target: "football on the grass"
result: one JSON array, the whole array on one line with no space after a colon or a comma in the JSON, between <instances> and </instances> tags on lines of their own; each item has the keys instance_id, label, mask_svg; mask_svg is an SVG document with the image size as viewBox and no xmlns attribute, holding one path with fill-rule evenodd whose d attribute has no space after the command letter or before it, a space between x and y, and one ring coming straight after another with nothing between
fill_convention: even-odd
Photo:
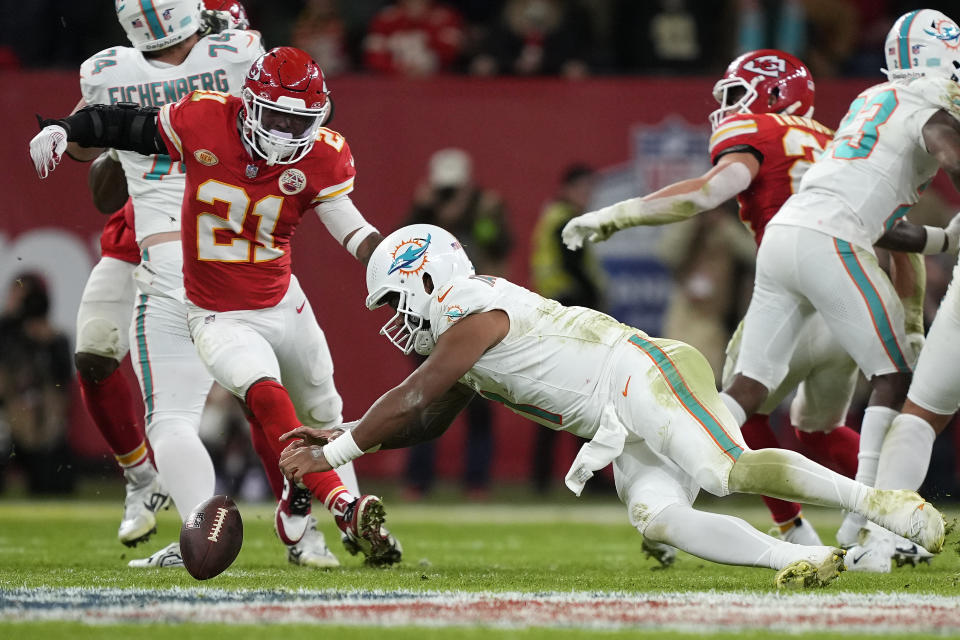
<instances>
[{"instance_id":1,"label":"football on the grass","mask_svg":"<svg viewBox=\"0 0 960 640\"><path fill-rule=\"evenodd\" d=\"M206 580L218 575L228 568L236 558L242 546L243 534L243 524L238 508L231 498L221 495L217 495L198 505L190 514L183 524L180 534L180 550L185 567L192 577L198 580Z\"/></svg>"}]
</instances>

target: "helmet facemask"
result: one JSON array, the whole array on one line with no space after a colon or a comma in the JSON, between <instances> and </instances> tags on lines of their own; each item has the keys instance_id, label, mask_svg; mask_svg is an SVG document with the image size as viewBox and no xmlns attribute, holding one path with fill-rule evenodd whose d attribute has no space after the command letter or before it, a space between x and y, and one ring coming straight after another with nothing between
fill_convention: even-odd
<instances>
[{"instance_id":1,"label":"helmet facemask","mask_svg":"<svg viewBox=\"0 0 960 640\"><path fill-rule=\"evenodd\" d=\"M377 303L369 307L373 309L387 304L395 309L395 313L381 328L379 333L384 336L406 355L415 350L421 355L428 355L433 345L433 340L428 321L424 316L424 310L414 308L414 299L423 296L429 306L429 295L425 296L410 295L410 291L405 288L393 288L386 291Z\"/></svg>"},{"instance_id":2,"label":"helmet facemask","mask_svg":"<svg viewBox=\"0 0 960 640\"><path fill-rule=\"evenodd\" d=\"M325 100L321 108L307 108L302 100L281 95L276 102L261 98L248 88L244 88L242 95L245 106L243 125L243 136L257 154L264 158L268 165L279 164L292 164L303 158L312 148L320 128L326 120L330 110L330 100Z\"/></svg>"},{"instance_id":3,"label":"helmet facemask","mask_svg":"<svg viewBox=\"0 0 960 640\"><path fill-rule=\"evenodd\" d=\"M713 130L728 116L741 113L751 113L750 107L758 97L758 93L753 85L744 79L737 76L724 77L716 83L713 89L713 96L721 107L710 113L709 117Z\"/></svg>"}]
</instances>

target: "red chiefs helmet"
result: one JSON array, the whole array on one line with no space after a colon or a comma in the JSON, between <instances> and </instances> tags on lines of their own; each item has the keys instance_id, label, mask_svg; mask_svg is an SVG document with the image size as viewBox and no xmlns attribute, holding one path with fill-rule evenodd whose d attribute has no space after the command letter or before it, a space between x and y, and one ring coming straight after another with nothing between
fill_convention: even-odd
<instances>
[{"instance_id":1,"label":"red chiefs helmet","mask_svg":"<svg viewBox=\"0 0 960 640\"><path fill-rule=\"evenodd\" d=\"M725 117L738 113L781 113L812 117L814 109L815 86L809 69L797 58L789 53L772 49L763 49L746 53L735 59L728 67L722 79L714 85L713 95L721 107L710 114L710 120L714 129Z\"/></svg>"},{"instance_id":2,"label":"red chiefs helmet","mask_svg":"<svg viewBox=\"0 0 960 640\"><path fill-rule=\"evenodd\" d=\"M245 139L268 164L291 164L303 158L313 146L320 128L329 117L332 105L321 68L304 51L291 47L277 47L265 53L253 63L244 82L241 94L245 109L242 131Z\"/></svg>"},{"instance_id":3,"label":"red chiefs helmet","mask_svg":"<svg viewBox=\"0 0 960 640\"><path fill-rule=\"evenodd\" d=\"M221 12L227 20L228 28L232 29L245 30L250 29L250 22L245 8L238 0L203 0L206 9Z\"/></svg>"}]
</instances>

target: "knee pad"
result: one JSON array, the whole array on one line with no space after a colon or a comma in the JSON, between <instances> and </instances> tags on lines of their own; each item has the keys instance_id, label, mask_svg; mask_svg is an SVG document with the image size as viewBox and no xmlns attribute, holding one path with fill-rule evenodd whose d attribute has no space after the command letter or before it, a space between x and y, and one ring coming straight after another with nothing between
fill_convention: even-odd
<instances>
[{"instance_id":1,"label":"knee pad","mask_svg":"<svg viewBox=\"0 0 960 640\"><path fill-rule=\"evenodd\" d=\"M319 403L312 406L308 409L305 423L322 428L332 427L342 423L342 398L335 393L331 396L327 396Z\"/></svg>"},{"instance_id":2,"label":"knee pad","mask_svg":"<svg viewBox=\"0 0 960 640\"><path fill-rule=\"evenodd\" d=\"M109 318L103 317L92 317L87 320L79 327L76 350L78 353L88 353L120 361L126 354L129 348L123 337L125 332Z\"/></svg>"}]
</instances>

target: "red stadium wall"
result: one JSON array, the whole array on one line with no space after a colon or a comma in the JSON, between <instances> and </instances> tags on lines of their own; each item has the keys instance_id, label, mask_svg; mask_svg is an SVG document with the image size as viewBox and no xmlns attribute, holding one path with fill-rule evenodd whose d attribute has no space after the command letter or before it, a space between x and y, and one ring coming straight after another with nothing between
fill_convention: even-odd
<instances>
[{"instance_id":1,"label":"red stadium wall","mask_svg":"<svg viewBox=\"0 0 960 640\"><path fill-rule=\"evenodd\" d=\"M332 79L331 86L337 109L333 127L345 134L356 157L358 176L353 198L363 213L386 234L400 224L432 151L454 145L472 153L477 181L500 192L508 205L518 244L512 260L512 280L526 283L529 235L542 204L551 196L562 168L576 160L604 168L624 163L629 157L629 132L636 124L654 124L673 114L701 126L714 106L710 79L600 79L591 81L438 79L424 81L352 77ZM69 113L78 98L76 74L69 73L0 74L0 122L6 123L6 140L0 149L0 186L5 195L0 224L0 274L6 279L24 265L37 265L53 280L55 317L62 326L70 327L86 274L81 264L96 259L94 240L104 220L92 207L86 185L86 166L68 160L45 182L36 177L28 153L28 141L37 129L34 113L52 116ZM384 314L366 311L363 269L331 239L318 221L307 218L294 241L294 266L327 335L337 368L337 383L345 401L345 419L355 419L378 395L403 378L412 366L378 333ZM498 407L495 477L521 479L527 474L534 425ZM819 83L816 116L827 125L835 126L858 91L872 83L863 79ZM459 427L441 440L438 473L453 475L460 468L462 439ZM101 453L106 449L80 409L75 412L73 441L84 455ZM394 475L402 470L403 454L385 453L359 461L362 473ZM573 455L572 443L561 454L559 474ZM90 255L77 257L67 245L83 248Z\"/></svg>"}]
</instances>

